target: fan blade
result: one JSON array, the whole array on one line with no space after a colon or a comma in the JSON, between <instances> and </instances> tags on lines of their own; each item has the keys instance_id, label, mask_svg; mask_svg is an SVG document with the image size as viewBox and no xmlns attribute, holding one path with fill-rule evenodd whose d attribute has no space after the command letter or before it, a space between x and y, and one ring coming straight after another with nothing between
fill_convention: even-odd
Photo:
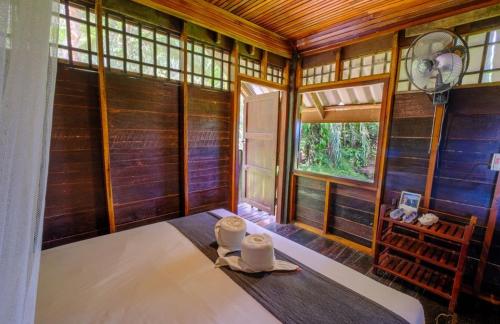
<instances>
[{"instance_id":1,"label":"fan blade","mask_svg":"<svg viewBox=\"0 0 500 324\"><path fill-rule=\"evenodd\" d=\"M437 66L436 67L439 71L441 75L443 84L447 84L451 87L458 83L460 76L463 71L463 65L462 60L460 56L454 53L445 53L436 57Z\"/></svg>"}]
</instances>

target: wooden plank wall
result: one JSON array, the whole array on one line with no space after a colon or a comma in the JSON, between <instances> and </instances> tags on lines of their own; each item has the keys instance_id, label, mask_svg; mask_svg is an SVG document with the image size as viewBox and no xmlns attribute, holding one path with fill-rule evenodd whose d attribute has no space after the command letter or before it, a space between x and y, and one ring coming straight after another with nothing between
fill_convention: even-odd
<instances>
[{"instance_id":1,"label":"wooden plank wall","mask_svg":"<svg viewBox=\"0 0 500 324\"><path fill-rule=\"evenodd\" d=\"M72 69L60 63L58 69L55 94L49 168L43 236L43 249L92 237L108 232L102 163L99 108L99 98L96 72Z\"/></svg>"},{"instance_id":2,"label":"wooden plank wall","mask_svg":"<svg viewBox=\"0 0 500 324\"><path fill-rule=\"evenodd\" d=\"M189 85L188 92L188 186L189 215L217 208L229 208L230 192L230 172L232 115L231 104L231 93L226 91L220 91Z\"/></svg>"},{"instance_id":3,"label":"wooden plank wall","mask_svg":"<svg viewBox=\"0 0 500 324\"><path fill-rule=\"evenodd\" d=\"M325 199L325 181L308 178L302 176L298 176L296 182L296 198L295 215L292 217L297 221L309 225L321 230L323 228Z\"/></svg>"},{"instance_id":4,"label":"wooden plank wall","mask_svg":"<svg viewBox=\"0 0 500 324\"><path fill-rule=\"evenodd\" d=\"M368 247L371 247L373 228L373 224L375 205L376 191L344 185L332 183L330 191L330 202L328 214L328 232Z\"/></svg>"},{"instance_id":5,"label":"wooden plank wall","mask_svg":"<svg viewBox=\"0 0 500 324\"><path fill-rule=\"evenodd\" d=\"M477 215L478 221L469 253L465 283L471 284L480 252L481 246L497 173L488 169L492 154L500 151L500 111L497 106L500 95L500 87L479 87L475 88L454 89L451 93L444 124L431 200L431 208L464 216ZM424 194L429 153L428 152L433 120L433 107L430 97L421 93L403 93L396 95L391 131L384 201L389 204L398 199L402 190ZM493 241L486 270L483 289L500 295L500 228L497 222L497 228Z\"/></svg>"},{"instance_id":6,"label":"wooden plank wall","mask_svg":"<svg viewBox=\"0 0 500 324\"><path fill-rule=\"evenodd\" d=\"M179 84L148 78L136 78L117 73L107 73L108 114L110 143L111 176L117 231L177 217L181 214L181 153L180 88Z\"/></svg>"},{"instance_id":7,"label":"wooden plank wall","mask_svg":"<svg viewBox=\"0 0 500 324\"><path fill-rule=\"evenodd\" d=\"M431 208L450 212L463 216L474 215L478 217L478 223L469 252L470 259L468 263L469 268L467 280L471 279L480 254L489 212L495 187L496 178L498 173L489 169L489 164L494 153L500 152L500 111L498 104L500 97L500 87L478 87L466 89L456 89L452 91L447 111L439 153L439 160L434 180L431 203ZM483 286L489 290L495 291L497 296L500 295L500 229L497 221L497 230L492 243Z\"/></svg>"}]
</instances>

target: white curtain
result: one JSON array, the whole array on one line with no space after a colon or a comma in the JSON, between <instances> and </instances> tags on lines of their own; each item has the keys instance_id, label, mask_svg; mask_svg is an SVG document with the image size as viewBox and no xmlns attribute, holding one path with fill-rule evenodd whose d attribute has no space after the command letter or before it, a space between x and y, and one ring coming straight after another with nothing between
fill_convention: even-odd
<instances>
[{"instance_id":1,"label":"white curtain","mask_svg":"<svg viewBox=\"0 0 500 324\"><path fill-rule=\"evenodd\" d=\"M54 87L57 64L56 58L57 30L57 3L52 0L0 0L0 323L32 323L34 319L36 300L36 294L41 246L41 236L47 177Z\"/></svg>"}]
</instances>

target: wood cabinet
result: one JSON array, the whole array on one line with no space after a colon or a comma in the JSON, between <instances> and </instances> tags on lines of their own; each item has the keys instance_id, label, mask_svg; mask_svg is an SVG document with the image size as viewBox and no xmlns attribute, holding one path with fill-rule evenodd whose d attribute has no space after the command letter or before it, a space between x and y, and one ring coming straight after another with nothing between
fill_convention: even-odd
<instances>
[{"instance_id":1,"label":"wood cabinet","mask_svg":"<svg viewBox=\"0 0 500 324\"><path fill-rule=\"evenodd\" d=\"M422 208L419 212L424 213L431 212L440 217L440 221L430 226L421 225L417 220L411 224L398 220L394 220L389 217L390 208L386 205L381 205L380 215L376 237L376 243L374 259L374 271L381 270L435 294L449 301L448 311L454 312L461 287L467 253L471 237L477 220L475 216L466 220L460 217Z\"/></svg>"}]
</instances>

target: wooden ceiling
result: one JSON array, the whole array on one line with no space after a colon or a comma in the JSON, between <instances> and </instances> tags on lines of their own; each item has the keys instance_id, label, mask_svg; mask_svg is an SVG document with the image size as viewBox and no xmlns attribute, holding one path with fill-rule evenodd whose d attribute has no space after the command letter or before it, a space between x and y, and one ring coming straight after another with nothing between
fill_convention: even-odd
<instances>
[{"instance_id":1,"label":"wooden ceiling","mask_svg":"<svg viewBox=\"0 0 500 324\"><path fill-rule=\"evenodd\" d=\"M390 33L413 26L427 23L436 20L480 8L498 4L500 0L189 0L132 0L149 6L246 43L280 55L289 58L294 47L303 55L312 54L335 48L371 37Z\"/></svg>"},{"instance_id":2,"label":"wooden ceiling","mask_svg":"<svg viewBox=\"0 0 500 324\"><path fill-rule=\"evenodd\" d=\"M432 18L438 14L441 18L448 15L496 3L499 1L479 0L204 0L253 23L295 42L299 51L321 48L331 44L338 43L369 34L376 33L392 28L420 20L427 22L426 18Z\"/></svg>"}]
</instances>

